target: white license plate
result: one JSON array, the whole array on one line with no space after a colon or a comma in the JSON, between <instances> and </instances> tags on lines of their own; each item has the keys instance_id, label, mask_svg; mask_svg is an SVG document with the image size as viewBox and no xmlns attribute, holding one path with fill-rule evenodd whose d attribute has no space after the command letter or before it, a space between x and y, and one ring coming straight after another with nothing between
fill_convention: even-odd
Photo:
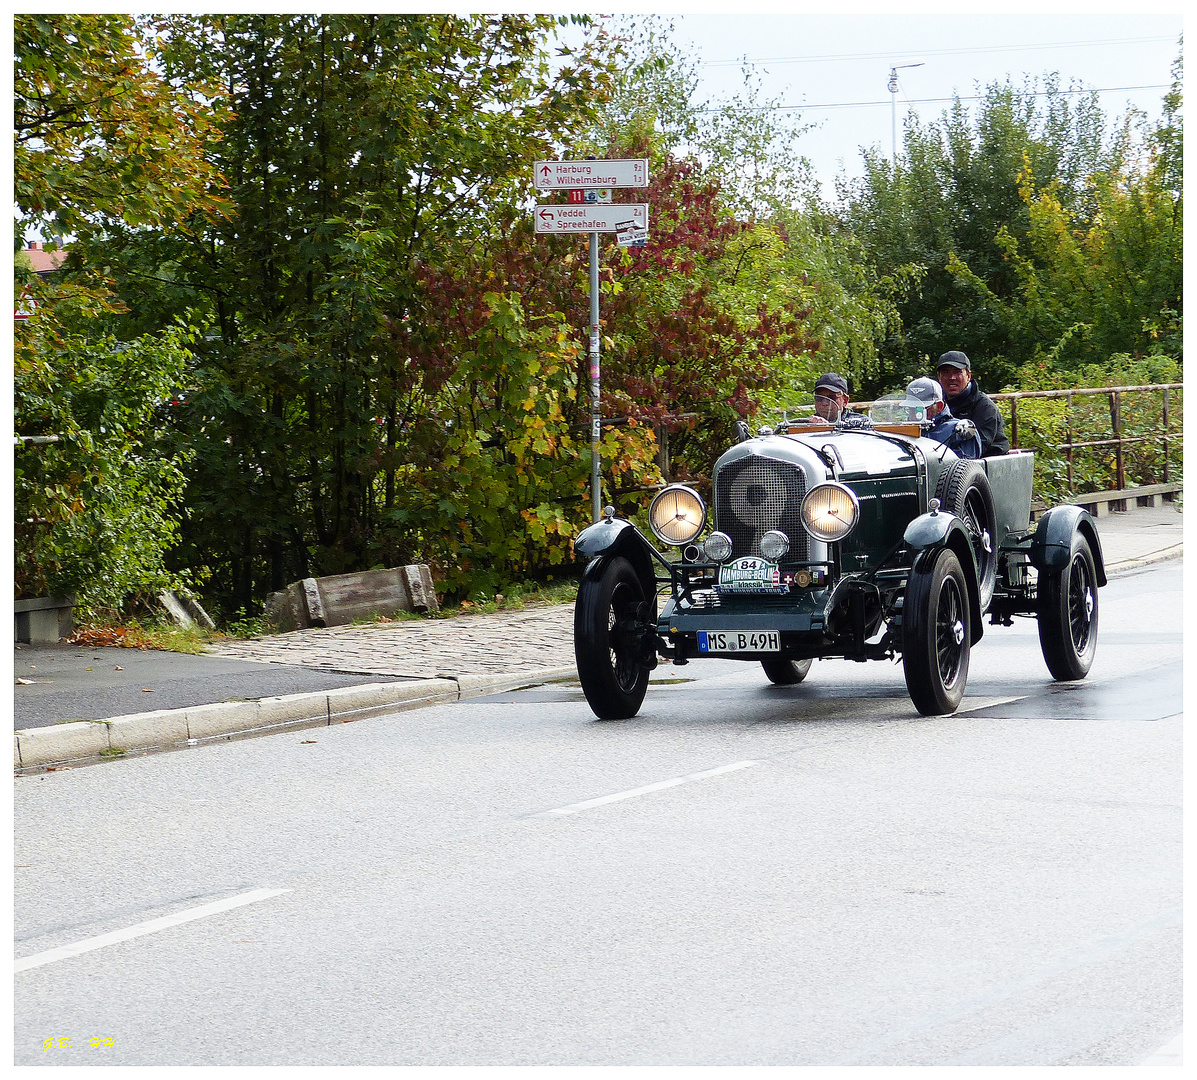
<instances>
[{"instance_id":1,"label":"white license plate","mask_svg":"<svg viewBox=\"0 0 1197 1080\"><path fill-rule=\"evenodd\" d=\"M776 631L698 631L699 653L780 652L780 633Z\"/></svg>"}]
</instances>

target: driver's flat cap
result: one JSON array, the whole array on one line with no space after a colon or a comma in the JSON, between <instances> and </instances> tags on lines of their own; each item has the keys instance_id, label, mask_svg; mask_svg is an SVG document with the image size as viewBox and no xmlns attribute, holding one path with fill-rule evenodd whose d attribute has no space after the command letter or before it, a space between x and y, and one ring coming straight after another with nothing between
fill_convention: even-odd
<instances>
[{"instance_id":1,"label":"driver's flat cap","mask_svg":"<svg viewBox=\"0 0 1197 1080\"><path fill-rule=\"evenodd\" d=\"M940 356L937 365L937 369L945 367L952 367L960 370L967 371L971 371L971 365L969 359L965 353L956 350L946 352Z\"/></svg>"},{"instance_id":2,"label":"driver's flat cap","mask_svg":"<svg viewBox=\"0 0 1197 1080\"><path fill-rule=\"evenodd\" d=\"M822 388L830 389L837 393L848 394L848 386L846 381L843 376L837 373L832 372L822 375L815 384L815 390Z\"/></svg>"}]
</instances>

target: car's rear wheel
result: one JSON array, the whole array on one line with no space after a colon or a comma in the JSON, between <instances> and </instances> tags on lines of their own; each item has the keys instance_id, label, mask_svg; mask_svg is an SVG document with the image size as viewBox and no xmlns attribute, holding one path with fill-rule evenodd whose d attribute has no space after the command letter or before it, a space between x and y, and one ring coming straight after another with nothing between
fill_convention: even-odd
<instances>
[{"instance_id":1,"label":"car's rear wheel","mask_svg":"<svg viewBox=\"0 0 1197 1080\"><path fill-rule=\"evenodd\" d=\"M1046 568L1039 572L1038 595L1038 624L1042 654L1054 679L1064 681L1083 679L1089 673L1096 651L1098 624L1098 594L1094 561L1089 541L1077 532L1072 542L1069 560L1065 567Z\"/></svg>"},{"instance_id":2,"label":"car's rear wheel","mask_svg":"<svg viewBox=\"0 0 1197 1080\"><path fill-rule=\"evenodd\" d=\"M940 500L941 508L960 518L969 532L978 573L978 594L981 614L988 610L995 588L998 565L998 555L996 533L996 513L992 490L983 466L973 460L959 460L951 463L940 476L936 488L936 497Z\"/></svg>"},{"instance_id":3,"label":"car's rear wheel","mask_svg":"<svg viewBox=\"0 0 1197 1080\"><path fill-rule=\"evenodd\" d=\"M574 636L576 665L585 696L594 713L601 719L626 719L636 715L645 695L649 678L649 668L643 663L646 599L643 588L630 562L622 557L613 557L593 577L588 573L582 582L575 608Z\"/></svg>"},{"instance_id":4,"label":"car's rear wheel","mask_svg":"<svg viewBox=\"0 0 1197 1080\"><path fill-rule=\"evenodd\" d=\"M812 658L799 661L783 660L761 661L761 666L770 682L776 685L792 685L800 683L805 679L813 662Z\"/></svg>"},{"instance_id":5,"label":"car's rear wheel","mask_svg":"<svg viewBox=\"0 0 1197 1080\"><path fill-rule=\"evenodd\" d=\"M967 681L971 643L971 626L967 581L956 553L943 547L927 557L926 565L916 567L910 572L902 610L903 665L909 696L921 715L950 714L959 707Z\"/></svg>"}]
</instances>

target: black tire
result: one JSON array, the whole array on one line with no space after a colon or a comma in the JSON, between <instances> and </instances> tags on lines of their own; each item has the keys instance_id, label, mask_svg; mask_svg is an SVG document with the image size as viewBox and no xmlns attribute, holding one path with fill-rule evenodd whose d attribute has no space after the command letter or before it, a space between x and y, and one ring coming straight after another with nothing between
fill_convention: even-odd
<instances>
[{"instance_id":1,"label":"black tire","mask_svg":"<svg viewBox=\"0 0 1197 1080\"><path fill-rule=\"evenodd\" d=\"M978 574L978 593L981 615L988 610L994 593L998 566L998 555L996 532L996 513L992 490L983 466L975 461L961 459L950 464L941 474L936 486L936 498L940 499L941 508L960 518L970 533Z\"/></svg>"},{"instance_id":2,"label":"black tire","mask_svg":"<svg viewBox=\"0 0 1197 1080\"><path fill-rule=\"evenodd\" d=\"M903 665L909 696L921 715L951 714L959 707L967 681L971 643L971 621L966 577L956 554L944 547L934 553L923 566L916 565L909 577L903 605Z\"/></svg>"},{"instance_id":3,"label":"black tire","mask_svg":"<svg viewBox=\"0 0 1197 1080\"><path fill-rule=\"evenodd\" d=\"M1088 540L1077 531L1072 540L1069 561L1066 566L1040 570L1038 587L1038 621L1041 649L1046 663L1054 679L1064 681L1082 680L1089 672L1096 652L1098 625L1098 591L1094 558Z\"/></svg>"},{"instance_id":4,"label":"black tire","mask_svg":"<svg viewBox=\"0 0 1197 1080\"><path fill-rule=\"evenodd\" d=\"M777 685L794 685L802 682L807 675L813 662L812 658L799 661L786 660L760 661L765 674L771 683Z\"/></svg>"},{"instance_id":5,"label":"black tire","mask_svg":"<svg viewBox=\"0 0 1197 1080\"><path fill-rule=\"evenodd\" d=\"M600 719L627 719L636 715L645 696L650 671L642 662L642 636L635 628L645 613L646 596L631 563L620 556L609 559L598 576L584 578L576 601L574 628L575 656L580 682L589 705Z\"/></svg>"}]
</instances>

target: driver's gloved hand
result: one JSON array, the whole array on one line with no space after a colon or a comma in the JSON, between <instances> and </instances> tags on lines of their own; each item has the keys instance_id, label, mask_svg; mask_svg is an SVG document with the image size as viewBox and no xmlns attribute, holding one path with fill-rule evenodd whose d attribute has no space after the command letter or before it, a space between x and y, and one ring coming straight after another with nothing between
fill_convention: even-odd
<instances>
[{"instance_id":1,"label":"driver's gloved hand","mask_svg":"<svg viewBox=\"0 0 1197 1080\"><path fill-rule=\"evenodd\" d=\"M955 433L961 438L966 440L972 438L976 433L976 426L971 420L965 419L959 419L956 424Z\"/></svg>"}]
</instances>

